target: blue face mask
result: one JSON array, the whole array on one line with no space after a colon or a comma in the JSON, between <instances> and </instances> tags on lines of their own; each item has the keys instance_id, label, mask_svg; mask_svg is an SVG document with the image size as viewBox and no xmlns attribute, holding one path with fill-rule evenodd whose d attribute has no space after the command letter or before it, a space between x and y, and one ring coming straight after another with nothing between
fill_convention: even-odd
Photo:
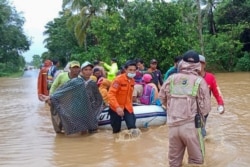
<instances>
[{"instance_id":1,"label":"blue face mask","mask_svg":"<svg viewBox=\"0 0 250 167\"><path fill-rule=\"evenodd\" d=\"M129 78L133 78L137 75L134 73L127 73L127 75Z\"/></svg>"}]
</instances>

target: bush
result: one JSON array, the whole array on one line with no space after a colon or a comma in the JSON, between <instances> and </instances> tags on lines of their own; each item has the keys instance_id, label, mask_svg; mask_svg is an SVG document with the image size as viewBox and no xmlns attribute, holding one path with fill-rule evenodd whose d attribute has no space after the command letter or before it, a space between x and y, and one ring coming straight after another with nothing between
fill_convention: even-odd
<instances>
[{"instance_id":1,"label":"bush","mask_svg":"<svg viewBox=\"0 0 250 167\"><path fill-rule=\"evenodd\" d=\"M247 52L245 52L243 57L240 58L237 63L235 69L235 71L250 71L250 54Z\"/></svg>"},{"instance_id":2,"label":"bush","mask_svg":"<svg viewBox=\"0 0 250 167\"><path fill-rule=\"evenodd\" d=\"M8 73L0 72L0 77L8 76Z\"/></svg>"},{"instance_id":3,"label":"bush","mask_svg":"<svg viewBox=\"0 0 250 167\"><path fill-rule=\"evenodd\" d=\"M16 73L20 73L20 67L14 65L13 63L9 62L8 63L4 64L6 63L0 63L0 77L10 76L14 74L19 76L20 75Z\"/></svg>"}]
</instances>

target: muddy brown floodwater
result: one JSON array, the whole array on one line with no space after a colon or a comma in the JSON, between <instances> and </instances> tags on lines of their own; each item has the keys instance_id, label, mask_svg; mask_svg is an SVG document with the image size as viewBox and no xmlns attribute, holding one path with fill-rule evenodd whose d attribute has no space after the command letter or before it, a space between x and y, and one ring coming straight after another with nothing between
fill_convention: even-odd
<instances>
[{"instance_id":1,"label":"muddy brown floodwater","mask_svg":"<svg viewBox=\"0 0 250 167\"><path fill-rule=\"evenodd\" d=\"M142 134L140 138L135 141L125 142L115 142L112 132L108 130L99 130L98 133L76 137L67 137L63 135L56 135L53 130L50 118L49 107L37 99L36 89L37 83L37 70L30 70L25 73L25 77L19 78L0 78L0 166L13 167L74 167L78 166L95 167L128 167L132 166L145 167L159 167L168 166L168 160L167 156L168 150L168 141L167 126L152 127L147 129L142 129ZM221 115L216 112L216 104L214 98L212 98L213 107L208 118L207 127L207 136L205 140L206 148L206 154L204 167L246 167L250 166L250 112L249 108L250 96L250 73L217 73L216 77L225 101L226 113ZM187 164L187 155L184 156L183 166L191 166Z\"/></svg>"}]
</instances>

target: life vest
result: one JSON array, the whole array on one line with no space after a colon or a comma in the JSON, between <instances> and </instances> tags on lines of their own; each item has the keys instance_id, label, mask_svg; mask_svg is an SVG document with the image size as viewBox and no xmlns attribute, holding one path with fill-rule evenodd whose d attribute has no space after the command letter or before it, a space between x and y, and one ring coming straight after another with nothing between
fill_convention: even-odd
<instances>
[{"instance_id":1,"label":"life vest","mask_svg":"<svg viewBox=\"0 0 250 167\"><path fill-rule=\"evenodd\" d=\"M196 111L193 111L194 108L197 108L197 104L196 99L200 83L203 79L200 77L193 78L188 76L183 76L176 78L175 79L175 75L173 75L170 81L170 96L168 100L168 109L167 107L168 115L168 119L169 123L179 122L184 121L190 119L195 115Z\"/></svg>"},{"instance_id":2,"label":"life vest","mask_svg":"<svg viewBox=\"0 0 250 167\"><path fill-rule=\"evenodd\" d=\"M173 76L170 82L170 94L172 95L176 94L174 95L184 95L189 96L196 97L200 83L202 79L201 77L198 77L196 80L194 85L190 87L191 86L187 87L182 86L188 84L184 82L187 82L187 80L183 80L182 85L174 85L174 78Z\"/></svg>"}]
</instances>

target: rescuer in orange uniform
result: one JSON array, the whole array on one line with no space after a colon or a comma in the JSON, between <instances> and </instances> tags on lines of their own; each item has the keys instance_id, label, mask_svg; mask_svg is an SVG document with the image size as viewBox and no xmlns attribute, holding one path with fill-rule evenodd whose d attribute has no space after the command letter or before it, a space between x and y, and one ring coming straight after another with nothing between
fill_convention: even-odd
<instances>
[{"instance_id":1,"label":"rescuer in orange uniform","mask_svg":"<svg viewBox=\"0 0 250 167\"><path fill-rule=\"evenodd\" d=\"M43 94L47 96L49 95L49 92L47 86L47 73L52 64L53 63L49 60L45 60L44 63L44 65L40 70L38 78L38 87L37 85L38 92L38 96L39 100L41 100L42 101L39 96L41 94Z\"/></svg>"},{"instance_id":2,"label":"rescuer in orange uniform","mask_svg":"<svg viewBox=\"0 0 250 167\"><path fill-rule=\"evenodd\" d=\"M125 121L128 129L131 129L136 128L136 124L135 126L136 119L133 111L132 100L132 95L135 83L134 78L136 74L136 62L130 60L130 61L126 62L125 67L124 65L125 71L126 72L122 74L117 76L112 83L109 90L108 95L110 110L109 110L111 125L113 129L113 133L119 133L121 129L121 125L122 119L123 117Z\"/></svg>"}]
</instances>

